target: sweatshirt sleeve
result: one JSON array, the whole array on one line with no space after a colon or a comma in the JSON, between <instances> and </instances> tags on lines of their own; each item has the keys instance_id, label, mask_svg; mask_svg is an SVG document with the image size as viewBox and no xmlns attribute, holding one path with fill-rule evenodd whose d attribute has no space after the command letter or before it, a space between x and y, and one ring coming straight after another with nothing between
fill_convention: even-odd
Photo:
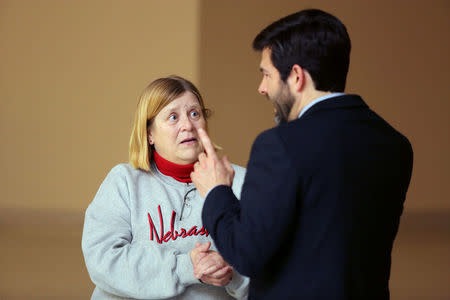
<instances>
[{"instance_id":1,"label":"sweatshirt sleeve","mask_svg":"<svg viewBox=\"0 0 450 300\"><path fill-rule=\"evenodd\" d=\"M130 216L129 195L126 177L120 166L112 169L100 187L93 201L86 210L82 241L82 248L87 268L92 280L97 287L109 293L119 296L140 299L171 297L182 293L186 287L198 282L193 274L193 269L189 253L182 253L177 250L166 247L158 247L150 243L141 243L133 242L133 237Z\"/></svg>"},{"instance_id":2,"label":"sweatshirt sleeve","mask_svg":"<svg viewBox=\"0 0 450 300\"><path fill-rule=\"evenodd\" d=\"M228 294L235 298L240 300L244 300L248 298L249 282L250 282L249 278L240 274L235 270L233 270L233 273L231 282L225 287Z\"/></svg>"}]
</instances>

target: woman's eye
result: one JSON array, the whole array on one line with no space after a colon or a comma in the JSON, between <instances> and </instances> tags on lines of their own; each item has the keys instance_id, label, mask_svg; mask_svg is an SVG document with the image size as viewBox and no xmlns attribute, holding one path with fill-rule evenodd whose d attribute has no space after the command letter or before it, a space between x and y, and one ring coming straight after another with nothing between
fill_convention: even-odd
<instances>
[{"instance_id":1,"label":"woman's eye","mask_svg":"<svg viewBox=\"0 0 450 300\"><path fill-rule=\"evenodd\" d=\"M173 121L177 120L177 116L173 114L169 116L169 120Z\"/></svg>"},{"instance_id":2,"label":"woman's eye","mask_svg":"<svg viewBox=\"0 0 450 300\"><path fill-rule=\"evenodd\" d=\"M193 116L195 118L199 116L199 112L195 111L193 111L190 113L192 118Z\"/></svg>"}]
</instances>

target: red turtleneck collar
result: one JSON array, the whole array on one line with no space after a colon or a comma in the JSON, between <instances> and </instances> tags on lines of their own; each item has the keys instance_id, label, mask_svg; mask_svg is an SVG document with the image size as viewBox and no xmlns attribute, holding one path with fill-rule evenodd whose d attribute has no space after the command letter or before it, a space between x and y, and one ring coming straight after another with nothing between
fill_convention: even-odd
<instances>
[{"instance_id":1,"label":"red turtleneck collar","mask_svg":"<svg viewBox=\"0 0 450 300\"><path fill-rule=\"evenodd\" d=\"M187 183L191 183L192 181L190 177L190 173L193 172L194 164L182 165L176 164L169 161L160 156L154 149L153 151L153 157L156 165L159 171L165 175L169 176L175 179L180 182Z\"/></svg>"}]
</instances>

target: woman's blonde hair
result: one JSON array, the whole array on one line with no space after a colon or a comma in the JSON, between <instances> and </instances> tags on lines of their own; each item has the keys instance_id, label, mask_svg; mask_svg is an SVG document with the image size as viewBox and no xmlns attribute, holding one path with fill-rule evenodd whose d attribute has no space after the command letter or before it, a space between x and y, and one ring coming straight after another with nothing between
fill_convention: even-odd
<instances>
[{"instance_id":1,"label":"woman's blonde hair","mask_svg":"<svg viewBox=\"0 0 450 300\"><path fill-rule=\"evenodd\" d=\"M146 87L141 95L137 106L134 123L129 145L129 163L135 168L150 171L150 164L152 157L152 150L148 140L148 134L152 123L157 114L167 105L175 99L181 96L186 92L191 92L197 99L201 107L205 122L207 124L206 120L211 112L205 106L203 100L199 91L190 81L178 76L173 75L168 77L156 79Z\"/></svg>"}]
</instances>

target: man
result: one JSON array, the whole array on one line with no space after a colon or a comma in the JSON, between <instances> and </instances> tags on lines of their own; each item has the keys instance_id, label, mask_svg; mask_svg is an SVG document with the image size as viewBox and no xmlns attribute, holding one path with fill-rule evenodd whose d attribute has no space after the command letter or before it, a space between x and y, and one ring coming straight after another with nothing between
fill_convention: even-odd
<instances>
[{"instance_id":1,"label":"man","mask_svg":"<svg viewBox=\"0 0 450 300\"><path fill-rule=\"evenodd\" d=\"M359 96L343 94L349 62L350 40L345 27L336 17L319 10L304 10L281 19L264 29L255 39L253 45L255 49L262 52L260 67L263 77L258 91L273 102L279 126L263 132L254 142L248 164L240 202L234 196L230 187L233 179L232 169L226 159L218 159L209 139L203 130L200 135L207 154L201 154L191 176L201 195L206 197L202 214L204 225L212 236L220 253L238 272L251 277L249 299L389 299L389 281L392 245L397 231L412 170L412 149L407 139L369 108ZM206 267L196 269L197 275L212 271Z\"/></svg>"}]
</instances>

